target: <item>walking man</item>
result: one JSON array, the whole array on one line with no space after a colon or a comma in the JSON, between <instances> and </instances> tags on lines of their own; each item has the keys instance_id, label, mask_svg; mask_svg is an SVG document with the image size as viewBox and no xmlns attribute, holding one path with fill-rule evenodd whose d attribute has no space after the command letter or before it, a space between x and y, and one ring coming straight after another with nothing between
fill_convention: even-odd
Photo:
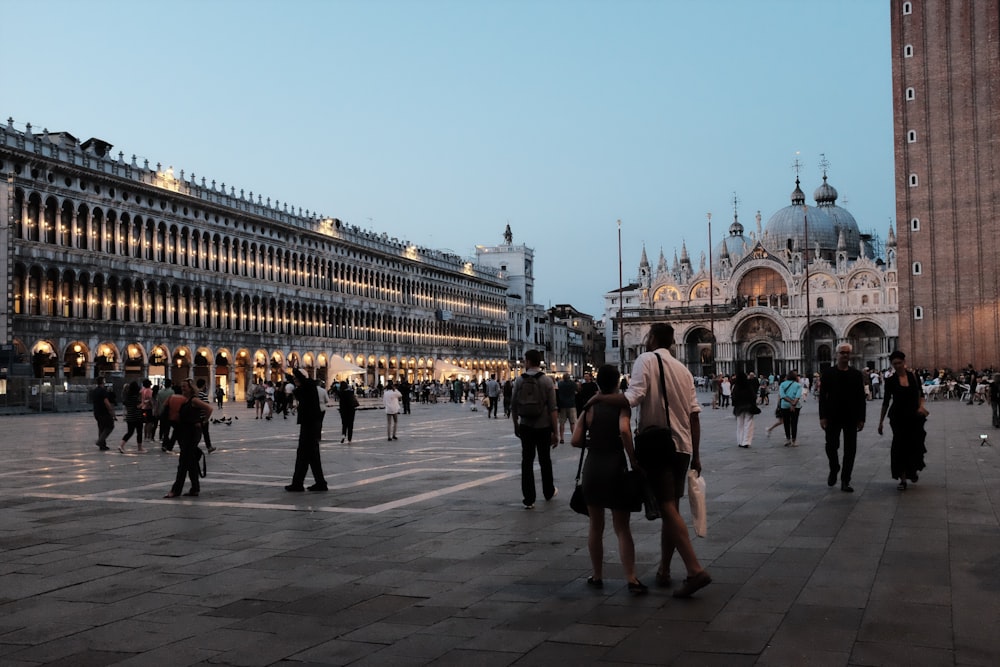
<instances>
[{"instance_id":1,"label":"walking man","mask_svg":"<svg viewBox=\"0 0 1000 667\"><path fill-rule=\"evenodd\" d=\"M574 431L577 417L576 402L576 396L578 389L576 382L573 380L569 373L564 373L556 388L557 396L558 417L559 429L559 443L563 444L566 422L569 421L571 436Z\"/></svg>"},{"instance_id":2,"label":"walking man","mask_svg":"<svg viewBox=\"0 0 1000 667\"><path fill-rule=\"evenodd\" d=\"M866 403L863 374L850 366L850 357L853 348L850 344L844 343L837 346L837 363L822 373L819 392L819 414L821 428L825 431L826 451L829 463L828 486L835 486L839 472L842 492L852 493L851 480L857 446L857 433L863 429L865 421ZM840 433L843 432L844 450L842 465L839 459Z\"/></svg>"},{"instance_id":3,"label":"walking man","mask_svg":"<svg viewBox=\"0 0 1000 667\"><path fill-rule=\"evenodd\" d=\"M550 450L558 446L557 423L558 415L554 382L541 371L540 365L542 360L541 352L535 349L526 351L524 359L526 368L525 372L515 380L512 391L511 411L513 418L515 436L520 439L522 446L521 474L522 500L525 509L533 509L536 497L533 467L536 454L538 458L541 474L543 497L549 501L559 492L554 485Z\"/></svg>"},{"instance_id":4,"label":"walking man","mask_svg":"<svg viewBox=\"0 0 1000 667\"><path fill-rule=\"evenodd\" d=\"M686 367L672 356L669 349L674 343L674 330L668 323L652 324L645 342L646 352L639 355L634 364L629 385L624 394L598 394L590 402L604 402L623 407L639 407L638 430L639 438L648 429L667 426L667 409L674 440L674 449L665 451L644 451L637 447L638 461L648 480L659 503L662 521L661 540L661 561L656 576L657 585L666 587L671 585L670 569L673 552L677 551L684 563L687 575L682 586L673 592L673 597L684 598L689 597L712 582L712 578L697 559L686 524L679 511L679 500L683 495L688 468L700 472L700 406L697 399L693 377ZM661 376L667 395L668 409L661 388Z\"/></svg>"},{"instance_id":5,"label":"walking man","mask_svg":"<svg viewBox=\"0 0 1000 667\"><path fill-rule=\"evenodd\" d=\"M101 451L107 451L109 448L106 441L114 429L116 418L115 409L111 399L112 395L105 386L105 382L103 376L97 376L96 385L92 392L93 414L98 426L98 438L96 444Z\"/></svg>"},{"instance_id":6,"label":"walking man","mask_svg":"<svg viewBox=\"0 0 1000 667\"><path fill-rule=\"evenodd\" d=\"M491 375L489 379L486 381L485 390L489 403L487 410L487 417L497 418L498 406L500 400L501 388L494 375Z\"/></svg>"}]
</instances>

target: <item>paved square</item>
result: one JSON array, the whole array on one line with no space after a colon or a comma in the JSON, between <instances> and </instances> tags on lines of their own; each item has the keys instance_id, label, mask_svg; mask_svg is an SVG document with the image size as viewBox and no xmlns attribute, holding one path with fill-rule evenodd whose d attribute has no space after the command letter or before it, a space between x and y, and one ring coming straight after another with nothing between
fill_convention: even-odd
<instances>
[{"instance_id":1,"label":"paved square","mask_svg":"<svg viewBox=\"0 0 1000 667\"><path fill-rule=\"evenodd\" d=\"M287 494L298 431L293 420L257 421L250 410L229 404L222 415L239 419L210 427L214 446L200 498L165 500L177 461L150 442L144 454L97 451L94 420L86 413L0 416L4 470L0 475L0 665L473 665L544 664L996 665L1000 654L1000 529L1000 466L995 448L981 445L979 433L994 435L987 408L940 400L930 404L927 467L919 483L900 494L889 476L889 437L875 433L879 403L869 403L867 428L860 434L853 495L826 486L826 462L814 402L805 405L797 449L783 448L779 431L763 436L772 414L765 406L751 450L737 449L731 411L705 409L703 459L708 487L709 535L694 544L715 582L691 600L677 601L663 588L637 599L626 593L609 520L605 538L605 589L587 590L586 521L567 508L579 451L562 444L553 456L560 496L529 511L521 508L519 476L520 447L509 422L454 404L418 405L400 420L399 441L387 442L382 411L359 411L354 444L341 445L337 411L328 412L322 454L329 492ZM651 585L658 555L658 526L633 514L639 577ZM684 576L679 559L674 559L674 580ZM121 421L109 444L125 432Z\"/></svg>"}]
</instances>

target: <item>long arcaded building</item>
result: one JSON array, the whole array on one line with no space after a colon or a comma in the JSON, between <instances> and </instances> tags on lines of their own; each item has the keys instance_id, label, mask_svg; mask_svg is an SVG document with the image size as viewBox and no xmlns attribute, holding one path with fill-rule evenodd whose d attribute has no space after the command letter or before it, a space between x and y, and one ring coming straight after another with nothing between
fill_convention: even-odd
<instances>
[{"instance_id":1,"label":"long arcaded building","mask_svg":"<svg viewBox=\"0 0 1000 667\"><path fill-rule=\"evenodd\" d=\"M455 255L421 247L222 185L113 154L111 145L96 138L81 142L67 132L34 131L30 124L19 130L12 119L0 127L0 218L3 222L1 263L8 278L7 300L0 316L7 372L81 384L101 373L127 379L203 377L238 400L255 379L276 379L295 366L326 382L356 366L363 370L353 377L372 385L387 379L429 380L463 367L471 376L508 375L506 279Z\"/></svg>"}]
</instances>

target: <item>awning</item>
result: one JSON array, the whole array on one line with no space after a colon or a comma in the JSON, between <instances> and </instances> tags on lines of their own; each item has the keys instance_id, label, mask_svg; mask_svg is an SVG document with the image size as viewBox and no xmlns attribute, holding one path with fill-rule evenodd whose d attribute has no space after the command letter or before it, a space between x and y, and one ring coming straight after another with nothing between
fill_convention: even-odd
<instances>
[{"instance_id":1,"label":"awning","mask_svg":"<svg viewBox=\"0 0 1000 667\"><path fill-rule=\"evenodd\" d=\"M441 359L435 359L433 365L434 377L440 380L451 377L458 376L472 376L472 371L461 367Z\"/></svg>"},{"instance_id":2,"label":"awning","mask_svg":"<svg viewBox=\"0 0 1000 667\"><path fill-rule=\"evenodd\" d=\"M354 374L361 374L365 373L365 369L348 362L342 357L338 355L332 355L327 366L329 373L336 377L347 376Z\"/></svg>"}]
</instances>

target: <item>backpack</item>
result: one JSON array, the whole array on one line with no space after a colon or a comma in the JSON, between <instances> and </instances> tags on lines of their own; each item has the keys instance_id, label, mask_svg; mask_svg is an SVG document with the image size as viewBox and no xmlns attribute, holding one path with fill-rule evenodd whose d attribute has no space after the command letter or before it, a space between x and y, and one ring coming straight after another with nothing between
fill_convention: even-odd
<instances>
[{"instance_id":1,"label":"backpack","mask_svg":"<svg viewBox=\"0 0 1000 667\"><path fill-rule=\"evenodd\" d=\"M540 381L541 374L530 374L524 373L521 377L522 381L517 394L517 415L528 420L533 420L543 415L546 407L545 393Z\"/></svg>"}]
</instances>

